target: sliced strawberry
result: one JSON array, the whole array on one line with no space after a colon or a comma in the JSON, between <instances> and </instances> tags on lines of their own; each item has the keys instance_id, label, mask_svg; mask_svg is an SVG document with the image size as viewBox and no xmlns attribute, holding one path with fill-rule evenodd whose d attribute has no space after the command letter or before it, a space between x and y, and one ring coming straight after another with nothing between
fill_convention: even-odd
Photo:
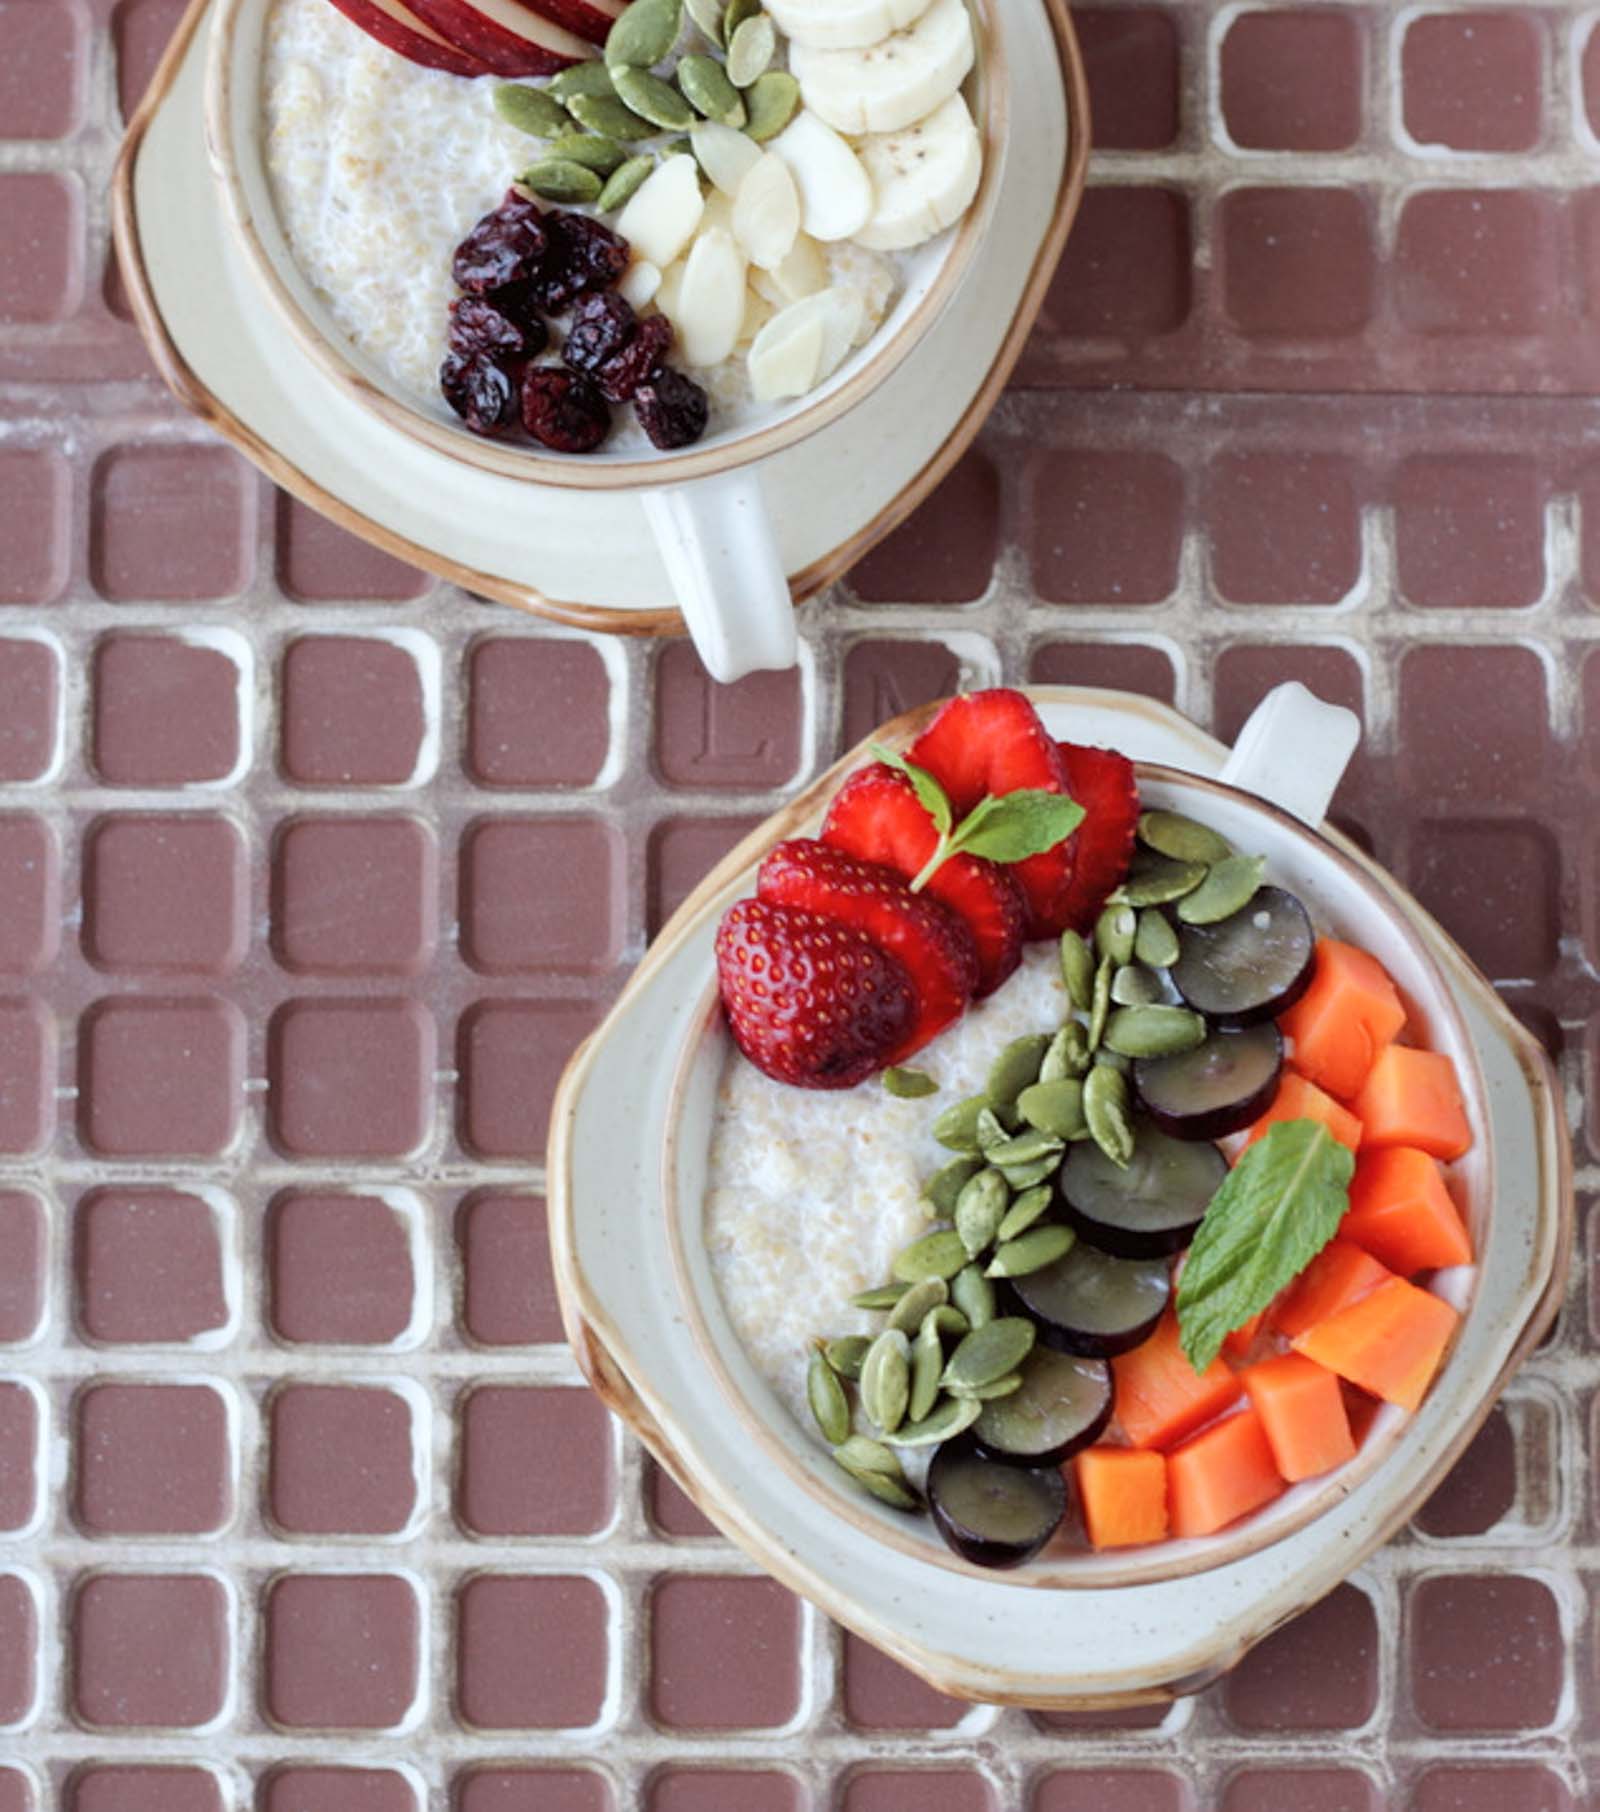
<instances>
[{"instance_id":1,"label":"sliced strawberry","mask_svg":"<svg viewBox=\"0 0 1600 1812\"><path fill-rule=\"evenodd\" d=\"M1104 906L1107 896L1125 879L1132 857L1140 808L1133 764L1117 751L1064 743L1057 746L1067 769L1070 795L1085 811L1085 819L1075 834L1076 862L1069 898L1067 923L1081 932L1088 930Z\"/></svg>"},{"instance_id":2,"label":"sliced strawberry","mask_svg":"<svg viewBox=\"0 0 1600 1812\"><path fill-rule=\"evenodd\" d=\"M901 1063L965 1010L978 982L978 963L973 938L965 923L943 904L922 894L913 894L893 869L863 860L814 839L794 839L778 844L764 859L758 876L757 897L770 904L807 910L857 928L906 968L918 998L918 1014L904 1042L888 1055L888 1063Z\"/></svg>"},{"instance_id":3,"label":"sliced strawberry","mask_svg":"<svg viewBox=\"0 0 1600 1812\"><path fill-rule=\"evenodd\" d=\"M883 1063L904 1040L915 1020L918 1002L904 965L878 948L863 932L813 913L744 898L729 909L718 928L716 948L720 993L734 1038L745 1056L769 1077L801 1088L840 1089L855 1085Z\"/></svg>"},{"instance_id":4,"label":"sliced strawberry","mask_svg":"<svg viewBox=\"0 0 1600 1812\"><path fill-rule=\"evenodd\" d=\"M879 762L854 773L832 801L822 832L822 842L910 879L917 876L934 852L939 836L904 775ZM979 967L975 998L987 996L1014 972L1021 958L1025 917L1023 895L1007 869L984 859L958 854L943 862L921 892L958 914L972 935Z\"/></svg>"},{"instance_id":5,"label":"sliced strawberry","mask_svg":"<svg viewBox=\"0 0 1600 1812\"><path fill-rule=\"evenodd\" d=\"M949 701L906 753L909 761L933 774L950 798L959 821L987 795L999 796L1022 788L1069 794L1065 765L1031 702L1021 692L1000 688L961 696ZM1049 850L1008 866L1026 898L1029 937L1051 936L1063 929L1075 855L1072 838Z\"/></svg>"}]
</instances>

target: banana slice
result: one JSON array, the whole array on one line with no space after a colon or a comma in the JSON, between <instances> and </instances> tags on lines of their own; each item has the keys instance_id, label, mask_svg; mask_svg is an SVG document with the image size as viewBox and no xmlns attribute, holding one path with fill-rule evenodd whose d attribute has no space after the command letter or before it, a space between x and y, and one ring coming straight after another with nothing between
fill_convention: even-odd
<instances>
[{"instance_id":1,"label":"banana slice","mask_svg":"<svg viewBox=\"0 0 1600 1812\"><path fill-rule=\"evenodd\" d=\"M790 68L800 84L804 106L838 131L851 134L893 132L925 117L955 93L973 65L975 51L972 27L964 0L933 0L927 11L908 28L863 49L833 50L791 45Z\"/></svg>"},{"instance_id":2,"label":"banana slice","mask_svg":"<svg viewBox=\"0 0 1600 1812\"><path fill-rule=\"evenodd\" d=\"M649 176L625 206L616 223L616 232L627 241L635 257L647 260L665 271L678 257L699 226L704 209L696 160L685 153L666 158Z\"/></svg>"},{"instance_id":3,"label":"banana slice","mask_svg":"<svg viewBox=\"0 0 1600 1812\"><path fill-rule=\"evenodd\" d=\"M766 9L792 44L821 49L855 49L868 47L916 22L931 0L769 0Z\"/></svg>"},{"instance_id":4,"label":"banana slice","mask_svg":"<svg viewBox=\"0 0 1600 1812\"><path fill-rule=\"evenodd\" d=\"M684 361L691 367L714 367L731 355L738 340L744 318L746 261L732 235L720 227L699 233L685 263L682 281L675 299L677 313L673 319Z\"/></svg>"},{"instance_id":5,"label":"banana slice","mask_svg":"<svg viewBox=\"0 0 1600 1812\"><path fill-rule=\"evenodd\" d=\"M706 121L698 124L690 131L690 143L695 156L716 188L732 200L744 178L765 153L746 133L716 122Z\"/></svg>"},{"instance_id":6,"label":"banana slice","mask_svg":"<svg viewBox=\"0 0 1600 1812\"><path fill-rule=\"evenodd\" d=\"M795 320L790 309L772 317L756 336L747 360L753 398L766 403L801 396L815 384L822 349L823 327L821 319L814 315Z\"/></svg>"},{"instance_id":7,"label":"banana slice","mask_svg":"<svg viewBox=\"0 0 1600 1812\"><path fill-rule=\"evenodd\" d=\"M865 225L874 207L871 181L849 145L815 113L802 108L787 128L770 142L769 149L787 164L800 194L803 232L820 241L849 239Z\"/></svg>"},{"instance_id":8,"label":"banana slice","mask_svg":"<svg viewBox=\"0 0 1600 1812\"><path fill-rule=\"evenodd\" d=\"M770 271L780 265L793 249L800 232L801 208L799 193L787 163L771 152L764 154L741 185L733 205L733 233L751 262Z\"/></svg>"},{"instance_id":9,"label":"banana slice","mask_svg":"<svg viewBox=\"0 0 1600 1812\"><path fill-rule=\"evenodd\" d=\"M875 202L872 217L855 236L855 243L873 250L898 250L920 244L953 224L966 211L977 191L982 171L981 141L963 97L957 92L925 118L897 132L866 135L857 145L858 154L873 183Z\"/></svg>"}]
</instances>

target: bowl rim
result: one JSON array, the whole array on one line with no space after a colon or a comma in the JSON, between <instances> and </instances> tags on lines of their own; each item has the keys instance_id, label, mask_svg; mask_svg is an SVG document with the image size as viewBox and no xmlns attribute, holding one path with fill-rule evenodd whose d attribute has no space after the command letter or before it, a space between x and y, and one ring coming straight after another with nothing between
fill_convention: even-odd
<instances>
[{"instance_id":1,"label":"bowl rim","mask_svg":"<svg viewBox=\"0 0 1600 1812\"><path fill-rule=\"evenodd\" d=\"M234 84L239 62L237 39L248 8L270 9L274 0L215 0L204 75L204 114L208 153L227 222L255 280L308 357L358 407L445 457L500 476L565 489L596 491L643 491L731 472L798 444L837 421L883 384L914 350L953 301L991 224L1010 141L1010 87L1000 24L1002 0L964 0L974 24L978 53L963 89L975 81L983 103L976 111L985 154L979 189L953 232L930 282L898 327L841 382L823 385L813 398L719 445L590 461L479 436L428 414L363 367L364 357L330 319L325 330L287 280L264 235L275 234L292 265L293 254L275 208L270 226L258 218L250 199L246 165L257 161L262 188L270 199L271 182L263 159L252 159L234 126L241 115ZM249 76L258 91L253 117L259 121L260 66L252 61Z\"/></svg>"},{"instance_id":2,"label":"bowl rim","mask_svg":"<svg viewBox=\"0 0 1600 1812\"><path fill-rule=\"evenodd\" d=\"M685 1324L703 1362L758 1447L797 1486L856 1530L911 1556L967 1577L993 1579L993 1570L972 1565L938 1541L910 1533L905 1519L880 1509L852 1490L842 1476L837 1485L799 1456L808 1432L797 1422L792 1441L743 1392L725 1362L685 1244L703 1224L704 1207L683 1202L678 1185L685 1096L698 1072L706 1043L721 1027L714 973L696 1004L673 1065L660 1160L660 1184L667 1242ZM1412 1418L1402 1413L1369 1432L1352 1458L1319 1480L1291 1512L1273 1517L1270 1503L1213 1536L1191 1539L1171 1537L1146 1549L1065 1555L1046 1553L1005 1574L1006 1582L1038 1590L1075 1591L1158 1584L1240 1562L1303 1529L1371 1478L1401 1444ZM1251 810L1305 843L1354 885L1366 906L1383 917L1404 942L1428 984L1427 1017L1448 1027L1451 1041L1464 1058L1461 1083L1475 1135L1478 1170L1486 1185L1477 1246L1487 1246L1487 1226L1495 1211L1497 1154L1480 1061L1446 976L1420 934L1368 876L1315 829L1271 802L1227 783L1157 763L1135 762L1139 781L1214 795ZM1474 1261L1466 1299L1438 1370L1447 1366L1478 1298L1479 1265ZM798 832L787 823L767 843Z\"/></svg>"}]
</instances>

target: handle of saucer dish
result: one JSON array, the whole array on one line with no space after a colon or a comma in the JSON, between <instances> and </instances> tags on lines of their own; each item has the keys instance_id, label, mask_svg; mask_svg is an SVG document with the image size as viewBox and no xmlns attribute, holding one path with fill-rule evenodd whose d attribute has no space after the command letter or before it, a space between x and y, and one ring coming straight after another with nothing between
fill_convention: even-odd
<instances>
[{"instance_id":1,"label":"handle of saucer dish","mask_svg":"<svg viewBox=\"0 0 1600 1812\"><path fill-rule=\"evenodd\" d=\"M758 471L746 468L642 493L644 509L696 649L712 678L725 683L757 670L791 668L797 659L797 637L792 599Z\"/></svg>"},{"instance_id":2,"label":"handle of saucer dish","mask_svg":"<svg viewBox=\"0 0 1600 1812\"><path fill-rule=\"evenodd\" d=\"M1319 699L1299 682L1286 682L1265 695L1243 727L1217 778L1267 800L1313 828L1321 823L1360 739L1361 725L1355 713Z\"/></svg>"}]
</instances>

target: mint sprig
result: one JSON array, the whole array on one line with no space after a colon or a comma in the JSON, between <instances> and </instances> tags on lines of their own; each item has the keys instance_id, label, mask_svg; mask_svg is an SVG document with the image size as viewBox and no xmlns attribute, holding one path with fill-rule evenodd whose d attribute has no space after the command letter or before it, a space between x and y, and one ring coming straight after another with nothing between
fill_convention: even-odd
<instances>
[{"instance_id":1,"label":"mint sprig","mask_svg":"<svg viewBox=\"0 0 1600 1812\"><path fill-rule=\"evenodd\" d=\"M1208 1205L1185 1262L1177 1297L1180 1344L1197 1374L1217 1357L1227 1335L1247 1322L1303 1270L1333 1236L1346 1209L1356 1158L1321 1122L1299 1119L1273 1124L1261 1140L1248 1147Z\"/></svg>"},{"instance_id":2,"label":"mint sprig","mask_svg":"<svg viewBox=\"0 0 1600 1812\"><path fill-rule=\"evenodd\" d=\"M1000 796L987 795L956 825L952 803L937 778L890 750L874 744L870 753L906 776L939 835L933 855L909 885L912 892L920 892L947 858L961 852L1008 865L1051 849L1075 832L1085 816L1084 809L1064 794L1024 788Z\"/></svg>"}]
</instances>

